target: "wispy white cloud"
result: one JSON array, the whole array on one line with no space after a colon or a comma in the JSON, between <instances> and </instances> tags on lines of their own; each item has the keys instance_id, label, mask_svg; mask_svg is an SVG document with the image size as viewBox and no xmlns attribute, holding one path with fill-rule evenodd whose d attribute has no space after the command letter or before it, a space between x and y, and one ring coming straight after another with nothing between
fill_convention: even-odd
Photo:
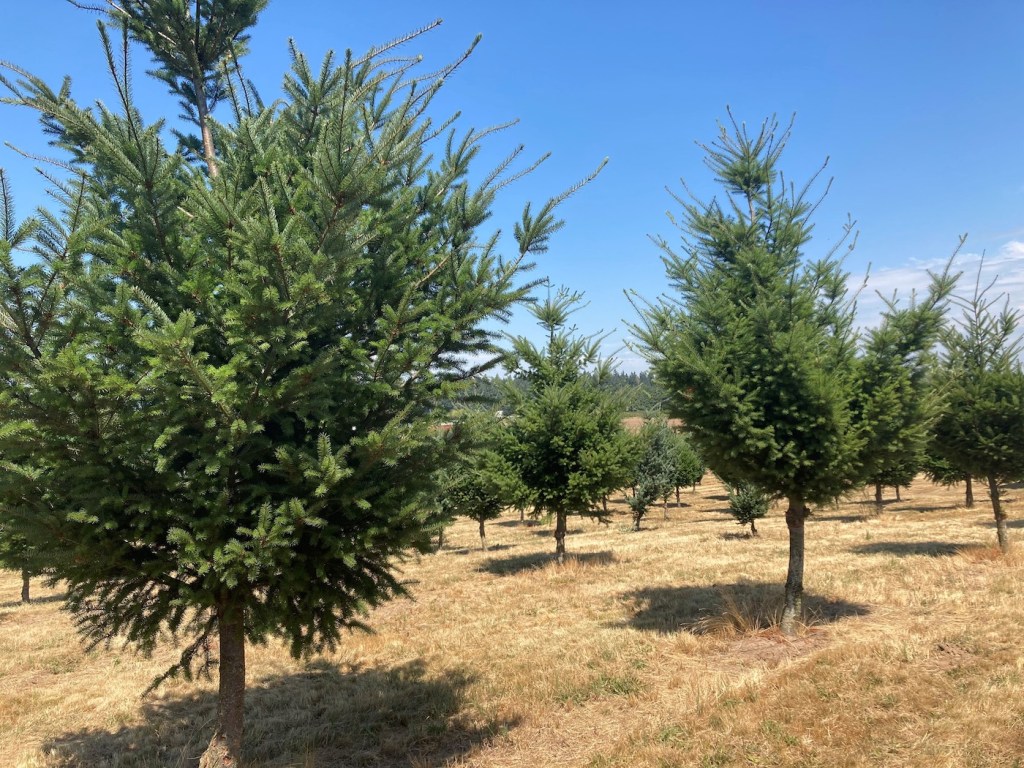
<instances>
[{"instance_id":1,"label":"wispy white cloud","mask_svg":"<svg viewBox=\"0 0 1024 768\"><path fill-rule=\"evenodd\" d=\"M982 289L991 285L989 296L1003 295L1008 299L1010 307L1024 311L1024 241L1010 240L999 247L995 254L959 253L953 263L953 271L961 273L957 293L966 296L972 294L976 284ZM884 299L896 299L900 305L906 305L914 294L920 297L927 291L931 279L928 272L939 273L947 264L943 258L926 261L912 261L904 266L874 270L868 275L866 284L859 294L857 303L859 323L864 327L876 327L885 307ZM864 280L862 276L851 276L851 286L860 286Z\"/></svg>"}]
</instances>

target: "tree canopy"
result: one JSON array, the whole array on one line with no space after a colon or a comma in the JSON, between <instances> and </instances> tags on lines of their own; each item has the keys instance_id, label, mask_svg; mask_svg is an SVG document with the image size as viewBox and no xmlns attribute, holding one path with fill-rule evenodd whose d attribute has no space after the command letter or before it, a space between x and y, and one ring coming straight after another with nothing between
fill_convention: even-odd
<instances>
[{"instance_id":1,"label":"tree canopy","mask_svg":"<svg viewBox=\"0 0 1024 768\"><path fill-rule=\"evenodd\" d=\"M282 636L297 656L333 647L370 607L405 591L393 568L405 552L426 549L438 520L434 480L458 446L436 432L442 405L501 358L495 327L533 287L521 276L560 225L553 210L574 188L534 209L528 205L514 228L515 253L502 257L497 236L482 230L498 190L521 173L517 149L491 173L470 173L486 131L455 131L453 118L431 119L432 99L465 56L429 79L396 50L414 34L361 56L329 54L317 68L295 49L281 100L264 106L240 73L241 44L263 2L195 3L141 1L110 5L110 24L99 28L119 103L82 107L67 82L56 90L20 68L3 77L8 102L34 110L56 146L67 153L66 179L52 174L60 210L18 227L4 186L0 345L3 384L0 458L41 479L41 509L15 502L16 483L0 481L1 513L50 549L79 627L94 643L125 640L148 652L168 632L186 640L175 674L202 668L209 638L219 638L219 716L203 765L235 764L241 750L246 643ZM168 144L164 121L146 122L132 100L130 38L146 44L170 90L183 100L204 135L200 154L184 135ZM12 248L32 249L38 261L18 268L9 256ZM223 98L230 120L215 122L202 110Z\"/></svg>"},{"instance_id":2,"label":"tree canopy","mask_svg":"<svg viewBox=\"0 0 1024 768\"><path fill-rule=\"evenodd\" d=\"M509 395L515 414L510 423L510 458L538 512L555 516L556 560L564 561L567 514L601 515L597 505L608 492L624 485L630 469L622 421L622 403L599 386L612 367L609 360L600 358L600 337L578 335L568 322L581 297L564 289L531 307L546 336L547 344L541 348L525 337L513 338L512 370L526 385L522 388L510 388Z\"/></svg>"},{"instance_id":3,"label":"tree canopy","mask_svg":"<svg viewBox=\"0 0 1024 768\"><path fill-rule=\"evenodd\" d=\"M865 450L872 439L872 425L860 417L859 355L853 305L837 250L853 246L853 224L848 222L838 242L814 260L807 257L817 199L810 197L814 178L800 188L786 181L778 164L792 131L770 118L755 132L730 117L729 125L720 125L717 140L704 148L706 165L723 187L724 196L707 201L677 198L681 208L682 248L659 239L674 296L642 307L641 322L634 330L659 380L669 392L674 415L681 417L709 468L733 485L750 484L772 497L786 499L791 548L782 629L792 632L803 592L804 526L809 504L831 502L864 482ZM941 295L949 280L942 276L932 288Z\"/></svg>"}]
</instances>

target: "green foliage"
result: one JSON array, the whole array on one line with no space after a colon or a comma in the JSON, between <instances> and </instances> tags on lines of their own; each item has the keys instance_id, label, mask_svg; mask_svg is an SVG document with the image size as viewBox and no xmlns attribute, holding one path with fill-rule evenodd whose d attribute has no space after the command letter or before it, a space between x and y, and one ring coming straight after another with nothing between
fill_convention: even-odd
<instances>
[{"instance_id":1,"label":"green foliage","mask_svg":"<svg viewBox=\"0 0 1024 768\"><path fill-rule=\"evenodd\" d=\"M449 517L463 516L477 521L480 525L482 543L485 547L484 522L499 517L507 506L526 505L526 493L513 466L505 456L510 452L508 426L489 412L474 411L461 414L452 426L448 439L458 442L460 446L456 460L442 471L439 494L440 508Z\"/></svg>"},{"instance_id":2,"label":"green foliage","mask_svg":"<svg viewBox=\"0 0 1024 768\"><path fill-rule=\"evenodd\" d=\"M702 479L706 471L703 460L686 435L676 433L675 438L675 470L673 478L673 484L677 488L697 485Z\"/></svg>"},{"instance_id":3,"label":"green foliage","mask_svg":"<svg viewBox=\"0 0 1024 768\"><path fill-rule=\"evenodd\" d=\"M769 510L771 497L755 486L748 483L742 483L731 488L729 492L729 504L730 512L740 525L749 525L753 535L757 534L755 521L765 516Z\"/></svg>"},{"instance_id":4,"label":"green foliage","mask_svg":"<svg viewBox=\"0 0 1024 768\"><path fill-rule=\"evenodd\" d=\"M955 284L948 268L934 276L926 298L918 303L912 298L909 307L898 309L895 300L889 300L880 326L868 332L865 347L857 369L858 419L870 436L863 455L863 472L868 483L882 486L905 487L911 483L923 461L931 424L938 413L939 403L928 377L936 362L931 352L943 328L947 299Z\"/></svg>"},{"instance_id":5,"label":"green foliage","mask_svg":"<svg viewBox=\"0 0 1024 768\"><path fill-rule=\"evenodd\" d=\"M1024 374L1020 369L1018 328L1021 314L1009 308L1004 297L988 295L977 283L973 297L956 299L962 311L958 323L948 329L943 339L945 353L942 369L938 372L936 385L943 396L941 413L934 426L933 451L955 471L949 474L970 475L1004 482L1024 478Z\"/></svg>"},{"instance_id":6,"label":"green foliage","mask_svg":"<svg viewBox=\"0 0 1024 768\"><path fill-rule=\"evenodd\" d=\"M390 45L362 57L328 55L317 69L295 50L281 101L269 106L233 98L233 120L215 129L215 164L165 145L163 123L146 124L132 102L128 62L103 33L120 105L81 107L66 85L58 92L20 69L3 80L12 102L37 111L56 144L69 152L72 178L55 189L62 211L17 228L7 204L3 222L0 345L3 384L0 458L38 479L33 507L6 470L0 488L5 530L10 520L48 546L80 629L95 642L125 640L148 652L168 632L188 639L179 669L189 672L221 616L244 616L244 634L251 642L281 635L297 655L333 646L368 608L405 591L393 568L405 552L429 548L428 534L440 523L434 480L458 447L435 430L443 403L456 397L468 380L498 362L497 334L486 327L529 293L521 273L561 224L553 213L564 194L522 215L512 259L497 253L497 238L481 231L498 190L514 175L510 160L473 187L469 171L486 131L458 134L424 116L444 77L422 84L410 60L390 58ZM194 54L180 34L164 41L155 14L164 4L138 2L129 30L150 46L164 77L181 98L199 98L181 82ZM218 30L205 1L192 28L210 43L217 87L228 88L237 46L261 2L233 4L239 24ZM32 248L38 261L16 269L9 255L14 248ZM573 485L574 500L593 495Z\"/></svg>"},{"instance_id":7,"label":"green foliage","mask_svg":"<svg viewBox=\"0 0 1024 768\"><path fill-rule=\"evenodd\" d=\"M599 358L600 339L592 336L577 336L567 323L581 296L562 290L531 308L548 337L546 346L539 348L523 336L513 339L513 375L525 382L525 388L508 388L515 415L510 421L511 459L538 512L556 516L556 546L561 557L565 514L601 515L597 505L607 493L625 484L629 470L625 436L621 425L622 405L599 386L610 369L609 361Z\"/></svg>"},{"instance_id":8,"label":"green foliage","mask_svg":"<svg viewBox=\"0 0 1024 768\"><path fill-rule=\"evenodd\" d=\"M987 295L991 285L983 289L977 281L972 298L956 298L962 312L958 323L948 329L943 339L946 354L935 380L943 396L941 412L933 427L932 449L957 473L986 479L996 522L999 545L1005 553L1010 546L1001 497L1001 484L1024 478L1024 374L1020 362L1019 311L1009 309L1008 300Z\"/></svg>"},{"instance_id":9,"label":"green foliage","mask_svg":"<svg viewBox=\"0 0 1024 768\"><path fill-rule=\"evenodd\" d=\"M664 420L646 422L638 436L638 453L632 480L635 494L627 500L632 512L635 530L639 530L643 518L651 505L669 495L676 486L676 480L678 473L677 460L678 438Z\"/></svg>"},{"instance_id":10,"label":"green foliage","mask_svg":"<svg viewBox=\"0 0 1024 768\"><path fill-rule=\"evenodd\" d=\"M211 174L216 174L213 129L207 118L219 103L227 99L248 101L250 107L258 97L252 84L237 77L233 82L231 74L240 75L239 59L248 52L249 29L255 25L258 16L269 0L196 0L190 3L179 0L107 0L111 20L125 29L129 36L144 45L158 65L150 74L165 83L169 92L179 97L183 118L200 128L201 138L174 131L183 150L206 161Z\"/></svg>"},{"instance_id":11,"label":"green foliage","mask_svg":"<svg viewBox=\"0 0 1024 768\"><path fill-rule=\"evenodd\" d=\"M859 458L866 437L854 417L856 361L852 303L846 299L846 278L832 252L817 261L804 262L803 252L810 239L810 217L816 204L807 198L808 187L798 193L781 183L777 163L791 132L768 120L755 135L740 125L722 126L717 141L706 149L706 164L726 188L726 199L679 201L683 208L681 253L661 240L669 278L679 298L647 306L642 312L642 325L634 328L660 381L670 392L673 414L681 417L709 468L734 482L744 481L797 502L826 502L843 494L859 482Z\"/></svg>"}]
</instances>

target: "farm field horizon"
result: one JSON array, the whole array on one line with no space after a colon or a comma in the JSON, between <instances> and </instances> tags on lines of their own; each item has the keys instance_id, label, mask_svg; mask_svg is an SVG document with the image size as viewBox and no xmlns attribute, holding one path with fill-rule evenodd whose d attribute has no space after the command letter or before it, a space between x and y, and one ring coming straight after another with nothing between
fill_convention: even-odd
<instances>
[{"instance_id":1,"label":"farm field horizon","mask_svg":"<svg viewBox=\"0 0 1024 768\"><path fill-rule=\"evenodd\" d=\"M489 552L480 551L476 522L461 520L447 530L441 551L407 561L402 572L414 599L390 602L365 617L373 632L350 634L335 651L296 662L276 641L250 649L244 749L251 767L320 766L590 766L1019 766L1024 752L1024 654L1018 642L1024 611L1015 593L1024 571L1019 549L999 556L990 505L980 492L974 509L963 509L963 489L937 487L920 478L877 515L870 490L814 512L807 527L806 624L793 640L777 631L786 569L787 531L779 506L758 524L760 536L749 539L729 514L724 488L710 474L695 492L683 490L680 504L651 510L640 533L630 533L630 515L621 495L612 497L610 524L571 517L565 566L554 565L551 526L508 514L488 525ZM19 605L20 575L3 570L0 589L0 764L30 768L195 766L205 746L216 708L216 682L173 680L143 699L140 694L177 656L167 643L150 660L118 646L86 652L58 601L62 592L33 581L33 604ZM1011 537L1020 537L1017 489L1007 495Z\"/></svg>"}]
</instances>

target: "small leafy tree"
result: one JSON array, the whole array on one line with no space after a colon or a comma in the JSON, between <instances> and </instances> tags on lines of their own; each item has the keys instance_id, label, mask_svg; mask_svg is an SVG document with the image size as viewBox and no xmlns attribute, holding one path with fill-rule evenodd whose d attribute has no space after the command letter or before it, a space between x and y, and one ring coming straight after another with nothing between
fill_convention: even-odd
<instances>
[{"instance_id":1,"label":"small leafy tree","mask_svg":"<svg viewBox=\"0 0 1024 768\"><path fill-rule=\"evenodd\" d=\"M514 401L515 416L510 420L511 459L538 512L555 517L555 553L558 564L564 562L567 515L603 515L598 505L607 493L624 485L630 470L624 430L621 423L623 410L619 400L599 387L602 380L612 370L609 360L600 358L600 338L596 336L577 336L568 323L582 297L563 289L531 308L547 337L547 344L540 348L524 336L513 339L513 373L527 384L524 389L512 388L508 396Z\"/></svg>"},{"instance_id":2,"label":"small leafy tree","mask_svg":"<svg viewBox=\"0 0 1024 768\"><path fill-rule=\"evenodd\" d=\"M743 482L729 489L729 502L730 512L740 525L750 525L750 536L757 536L758 532L756 528L755 521L765 516L769 509L771 500L769 496L755 486L749 483Z\"/></svg>"},{"instance_id":3,"label":"small leafy tree","mask_svg":"<svg viewBox=\"0 0 1024 768\"><path fill-rule=\"evenodd\" d=\"M44 515L6 498L14 484L0 480L0 507L61 555L55 574L67 584L67 605L91 643L128 642L148 653L169 633L186 641L179 662L168 674L202 670L211 638L217 639L219 687L215 730L201 766L237 765L241 761L247 643L282 636L297 657L333 647L368 609L406 591L393 569L406 552L427 550L442 515L433 506L436 477L458 446L437 436L436 423L469 379L501 358L493 326L530 292L522 271L560 225L553 213L561 197L523 213L509 260L498 255L498 238L480 232L499 189L515 176L514 156L473 186L469 170L486 131L459 133L426 117L434 96L459 62L424 82L411 59L393 57L398 41L362 56L329 54L317 69L295 50L281 100L267 107L238 73L237 55L262 2L133 0L108 6L120 40L101 24L101 35L117 94L116 106L80 107L67 84L56 90L19 68L2 80L12 102L39 112L45 130L68 156L69 180L55 182L61 211L27 234L5 213L3 238L34 250L39 262L21 268L5 257L0 281L0 396L3 406L0 433L0 457L39 475ZM148 47L170 89L192 107L202 138L166 145L165 122L147 123L133 101L128 54L132 36ZM223 96L229 121L215 122L203 109Z\"/></svg>"},{"instance_id":4,"label":"small leafy tree","mask_svg":"<svg viewBox=\"0 0 1024 768\"><path fill-rule=\"evenodd\" d=\"M674 433L664 420L654 420L645 423L637 438L638 449L632 479L635 492L627 501L632 513L634 531L640 531L642 521L652 503L669 495L675 484L677 472L675 451L677 446Z\"/></svg>"},{"instance_id":5,"label":"small leafy tree","mask_svg":"<svg viewBox=\"0 0 1024 768\"><path fill-rule=\"evenodd\" d=\"M988 295L991 287L980 287L980 268L972 297L957 299L962 311L958 324L950 328L944 339L945 357L938 377L944 396L941 413L933 428L933 449L954 471L952 475L985 478L996 523L998 544L1005 553L1010 547L1001 487L1004 483L1024 478L1024 375L1019 362L1020 339L1017 334L1020 312L1010 309L1005 297Z\"/></svg>"}]
</instances>

